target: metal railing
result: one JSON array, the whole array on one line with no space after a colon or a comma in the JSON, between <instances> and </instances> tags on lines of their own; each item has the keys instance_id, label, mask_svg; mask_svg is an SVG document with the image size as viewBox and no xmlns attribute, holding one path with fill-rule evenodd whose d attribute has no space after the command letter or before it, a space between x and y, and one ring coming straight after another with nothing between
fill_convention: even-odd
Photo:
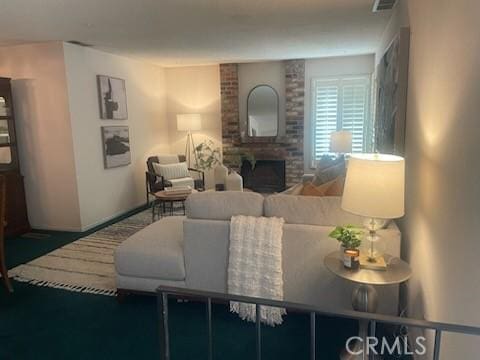
<instances>
[{"instance_id":1,"label":"metal railing","mask_svg":"<svg viewBox=\"0 0 480 360\"><path fill-rule=\"evenodd\" d=\"M205 302L206 308L208 343L208 359L213 360L212 300L225 302L234 301L256 305L256 359L261 360L262 357L260 306L280 307L297 312L310 313L310 360L316 360L316 337L315 328L316 316L336 317L370 322L371 335L375 337L376 327L378 323L417 328L435 331L433 360L438 360L440 356L440 349L442 333L446 332L480 336L480 327L469 326L413 319L379 314L345 310L320 309L314 306L275 300L197 290L164 286L160 286L157 290L157 295L161 360L171 360L170 353L170 344L168 300L170 296L185 298L194 298Z\"/></svg>"}]
</instances>

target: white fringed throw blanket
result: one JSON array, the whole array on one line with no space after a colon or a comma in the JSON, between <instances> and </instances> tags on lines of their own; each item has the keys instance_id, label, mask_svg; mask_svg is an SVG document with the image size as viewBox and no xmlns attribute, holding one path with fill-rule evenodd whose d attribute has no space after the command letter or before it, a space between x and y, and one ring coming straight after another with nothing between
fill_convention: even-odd
<instances>
[{"instance_id":1,"label":"white fringed throw blanket","mask_svg":"<svg viewBox=\"0 0 480 360\"><path fill-rule=\"evenodd\" d=\"M283 227L284 219L272 217L233 216L230 225L230 240L228 274L228 292L232 294L279 300L283 300L282 242ZM271 326L282 324L282 315L286 314L285 309L265 306L261 306L261 321ZM240 314L240 319L255 322L256 317L256 310L255 305L235 302L230 302L230 311Z\"/></svg>"}]
</instances>

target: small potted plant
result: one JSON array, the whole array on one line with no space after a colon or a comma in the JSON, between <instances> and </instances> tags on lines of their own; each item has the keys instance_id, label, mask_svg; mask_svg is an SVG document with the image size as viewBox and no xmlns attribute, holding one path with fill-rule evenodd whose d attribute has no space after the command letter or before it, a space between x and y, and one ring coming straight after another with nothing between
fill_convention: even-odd
<instances>
[{"instance_id":1,"label":"small potted plant","mask_svg":"<svg viewBox=\"0 0 480 360\"><path fill-rule=\"evenodd\" d=\"M230 171L240 170L244 161L249 162L252 170L254 169L256 164L256 160L255 155L251 152L245 149L230 149L224 153L224 161L230 165Z\"/></svg>"},{"instance_id":2,"label":"small potted plant","mask_svg":"<svg viewBox=\"0 0 480 360\"><path fill-rule=\"evenodd\" d=\"M220 148L215 146L215 144L210 139L199 144L195 149L198 159L198 168L201 170L209 170L213 169L216 165L221 163Z\"/></svg>"},{"instance_id":3,"label":"small potted plant","mask_svg":"<svg viewBox=\"0 0 480 360\"><path fill-rule=\"evenodd\" d=\"M336 239L340 242L342 247L343 253L343 262L345 267L354 270L359 268L359 257L360 253L358 248L360 247L361 243L361 238L363 234L362 230L352 225L347 225L345 226L337 226L329 235L329 237Z\"/></svg>"}]
</instances>

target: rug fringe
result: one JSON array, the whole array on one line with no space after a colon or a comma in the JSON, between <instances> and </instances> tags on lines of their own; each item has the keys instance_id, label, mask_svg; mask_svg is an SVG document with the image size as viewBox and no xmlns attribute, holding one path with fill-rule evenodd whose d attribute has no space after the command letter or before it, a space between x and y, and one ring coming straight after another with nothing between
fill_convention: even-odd
<instances>
[{"instance_id":1,"label":"rug fringe","mask_svg":"<svg viewBox=\"0 0 480 360\"><path fill-rule=\"evenodd\" d=\"M115 248L130 236L151 224L151 208L124 219L99 230L93 233L69 243L31 261L11 269L9 273L15 280L33 285L53 288L76 292L112 296L116 296L117 292L114 276L115 272L113 262L104 263L103 257L113 257ZM58 264L54 261L63 256L55 253L59 251L76 251L77 255L68 257L69 261L82 263L82 266L91 261L100 263L102 267L106 267L111 271L105 276L105 269L97 269L94 263L85 276L81 271L77 271L75 266L65 269L63 264ZM24 266L36 267L41 269L23 269ZM50 276L50 271L61 273ZM84 286L80 284L91 284L95 286ZM77 274L81 279L75 282ZM84 244L90 241L96 244ZM89 246L88 251L84 249ZM88 253L88 256L82 255Z\"/></svg>"},{"instance_id":2,"label":"rug fringe","mask_svg":"<svg viewBox=\"0 0 480 360\"><path fill-rule=\"evenodd\" d=\"M17 281L41 287L48 287L52 288L61 289L74 292L95 294L109 296L117 296L117 290L106 289L102 289L91 287L67 284L63 283L40 280L30 279L25 278L18 275L14 275L13 279Z\"/></svg>"}]
</instances>

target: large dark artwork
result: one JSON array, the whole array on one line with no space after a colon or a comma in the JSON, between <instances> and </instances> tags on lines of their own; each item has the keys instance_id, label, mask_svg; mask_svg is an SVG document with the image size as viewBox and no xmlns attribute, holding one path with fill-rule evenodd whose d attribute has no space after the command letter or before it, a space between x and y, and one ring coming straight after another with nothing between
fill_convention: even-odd
<instances>
[{"instance_id":1,"label":"large dark artwork","mask_svg":"<svg viewBox=\"0 0 480 360\"><path fill-rule=\"evenodd\" d=\"M375 150L381 153L403 155L404 150L405 136L406 100L407 92L408 70L409 28L402 28L399 34L393 41L377 66L377 76L376 80L377 88L375 127Z\"/></svg>"},{"instance_id":2,"label":"large dark artwork","mask_svg":"<svg viewBox=\"0 0 480 360\"><path fill-rule=\"evenodd\" d=\"M101 128L102 130L102 140L104 152L104 167L107 169L127 165L131 163L130 143L128 126L105 126Z\"/></svg>"},{"instance_id":3,"label":"large dark artwork","mask_svg":"<svg viewBox=\"0 0 480 360\"><path fill-rule=\"evenodd\" d=\"M100 114L101 119L123 120L128 118L126 92L124 80L102 75L97 75L98 91L99 96Z\"/></svg>"}]
</instances>

